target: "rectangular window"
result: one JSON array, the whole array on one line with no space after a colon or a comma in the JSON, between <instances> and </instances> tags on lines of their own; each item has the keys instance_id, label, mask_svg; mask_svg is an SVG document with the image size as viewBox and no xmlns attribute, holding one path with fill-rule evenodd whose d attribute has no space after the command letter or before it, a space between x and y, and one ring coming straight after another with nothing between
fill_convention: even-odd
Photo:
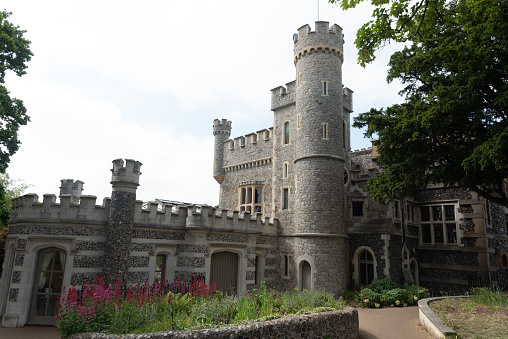
<instances>
[{"instance_id":1,"label":"rectangular window","mask_svg":"<svg viewBox=\"0 0 508 339\"><path fill-rule=\"evenodd\" d=\"M297 129L300 129L301 127L301 113L297 115Z\"/></svg>"},{"instance_id":2,"label":"rectangular window","mask_svg":"<svg viewBox=\"0 0 508 339\"><path fill-rule=\"evenodd\" d=\"M328 123L322 123L322 139L324 140L328 140Z\"/></svg>"},{"instance_id":3,"label":"rectangular window","mask_svg":"<svg viewBox=\"0 0 508 339\"><path fill-rule=\"evenodd\" d=\"M453 205L446 205L444 206L445 212L445 219L446 221L455 220L455 210Z\"/></svg>"},{"instance_id":4,"label":"rectangular window","mask_svg":"<svg viewBox=\"0 0 508 339\"><path fill-rule=\"evenodd\" d=\"M422 243L426 243L428 244L432 243L431 234L431 225L429 224L423 224L422 226L421 224L422 238Z\"/></svg>"},{"instance_id":5,"label":"rectangular window","mask_svg":"<svg viewBox=\"0 0 508 339\"><path fill-rule=\"evenodd\" d=\"M155 280L155 282L161 282L165 277L166 256L167 255L157 255L156 258Z\"/></svg>"},{"instance_id":6,"label":"rectangular window","mask_svg":"<svg viewBox=\"0 0 508 339\"><path fill-rule=\"evenodd\" d=\"M239 190L239 207L240 211L248 211L252 213L258 212L262 214L263 196L263 186L249 186L247 187L241 187Z\"/></svg>"},{"instance_id":7,"label":"rectangular window","mask_svg":"<svg viewBox=\"0 0 508 339\"><path fill-rule=\"evenodd\" d=\"M446 225L447 237L447 243L457 244L456 228L456 225L454 224L448 224Z\"/></svg>"},{"instance_id":8,"label":"rectangular window","mask_svg":"<svg viewBox=\"0 0 508 339\"><path fill-rule=\"evenodd\" d=\"M421 221L430 221L430 210L429 212L430 207L428 206L422 206L421 208L420 206Z\"/></svg>"},{"instance_id":9,"label":"rectangular window","mask_svg":"<svg viewBox=\"0 0 508 339\"><path fill-rule=\"evenodd\" d=\"M289 122L285 122L284 125L284 144L288 144L290 139L290 133L289 126Z\"/></svg>"},{"instance_id":10,"label":"rectangular window","mask_svg":"<svg viewBox=\"0 0 508 339\"><path fill-rule=\"evenodd\" d=\"M283 166L283 178L288 178L288 163L284 163Z\"/></svg>"},{"instance_id":11,"label":"rectangular window","mask_svg":"<svg viewBox=\"0 0 508 339\"><path fill-rule=\"evenodd\" d=\"M443 224L434 224L434 242L439 244L443 244L444 242Z\"/></svg>"},{"instance_id":12,"label":"rectangular window","mask_svg":"<svg viewBox=\"0 0 508 339\"><path fill-rule=\"evenodd\" d=\"M289 195L289 190L288 188L284 188L283 191L283 209L288 209Z\"/></svg>"},{"instance_id":13,"label":"rectangular window","mask_svg":"<svg viewBox=\"0 0 508 339\"><path fill-rule=\"evenodd\" d=\"M363 217L363 202L359 201L355 201L353 202L352 203L352 216L355 217Z\"/></svg>"},{"instance_id":14,"label":"rectangular window","mask_svg":"<svg viewBox=\"0 0 508 339\"><path fill-rule=\"evenodd\" d=\"M456 206L454 205L432 205L430 206L420 206L421 216L421 221L426 223L421 224L422 235L421 242L423 244L438 244L442 245L451 244L458 244L456 225L457 226L456 212L455 214Z\"/></svg>"},{"instance_id":15,"label":"rectangular window","mask_svg":"<svg viewBox=\"0 0 508 339\"><path fill-rule=\"evenodd\" d=\"M322 81L322 96L328 96L329 94L329 81Z\"/></svg>"},{"instance_id":16,"label":"rectangular window","mask_svg":"<svg viewBox=\"0 0 508 339\"><path fill-rule=\"evenodd\" d=\"M289 274L289 259L288 255L284 255L284 276L288 276Z\"/></svg>"}]
</instances>

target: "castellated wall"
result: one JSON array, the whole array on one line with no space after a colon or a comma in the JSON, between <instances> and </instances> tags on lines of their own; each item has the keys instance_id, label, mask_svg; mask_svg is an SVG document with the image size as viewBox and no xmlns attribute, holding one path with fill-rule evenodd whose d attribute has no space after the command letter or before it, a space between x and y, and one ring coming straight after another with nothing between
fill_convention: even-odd
<instances>
[{"instance_id":1,"label":"castellated wall","mask_svg":"<svg viewBox=\"0 0 508 339\"><path fill-rule=\"evenodd\" d=\"M125 259L128 264L127 285L154 281L157 255L166 255L165 278L171 280L178 278L190 281L193 275L205 280L210 279L211 258L215 252L229 251L238 255L238 290L241 294L247 289L254 288L259 281L265 280L270 287L278 287L278 259L276 239L278 220L236 211L217 210L209 206L174 206L167 204L160 206L156 203L148 203L144 209L142 201L137 201L134 208L134 222L129 254ZM35 269L39 251L46 248L58 248L66 253L63 285L90 283L102 276L107 248L116 245L108 242L106 234L111 199L104 199L103 205L96 205L96 196L82 196L78 204L70 203L70 196L63 195L58 203L55 195L44 195L43 201L39 203L37 194L28 194L13 201L9 233L6 243L6 255L0 289L7 297L1 301L10 314L19 314L15 326L22 326L27 320L33 287L36 282Z\"/></svg>"},{"instance_id":2,"label":"castellated wall","mask_svg":"<svg viewBox=\"0 0 508 339\"><path fill-rule=\"evenodd\" d=\"M225 177L220 189L220 207L233 210L239 210L239 188L241 184L248 185L255 182L263 186L263 191L262 195L263 203L263 215L273 217L272 210L272 186L271 182L273 161L273 128L261 130L257 132L235 138L224 142L224 161Z\"/></svg>"}]
</instances>

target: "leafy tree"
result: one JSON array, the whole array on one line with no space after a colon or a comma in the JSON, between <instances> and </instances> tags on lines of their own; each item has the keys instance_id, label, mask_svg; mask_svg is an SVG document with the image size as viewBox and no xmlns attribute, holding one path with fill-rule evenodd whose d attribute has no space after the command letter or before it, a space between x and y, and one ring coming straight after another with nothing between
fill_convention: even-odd
<instances>
[{"instance_id":1,"label":"leafy tree","mask_svg":"<svg viewBox=\"0 0 508 339\"><path fill-rule=\"evenodd\" d=\"M364 64L373 60L374 49L381 46L382 41L394 40L407 42L408 46L393 54L389 63L388 82L398 78L406 87L400 92L405 98L404 103L391 106L385 109L373 109L356 117L354 127L367 127L366 136L379 138L375 143L379 151L379 160L386 169L368 182L368 190L377 202L385 202L397 196L414 196L419 188L434 183L467 188L494 202L508 206L508 199L503 189L503 182L508 175L508 2L493 0L422 1L414 2L404 0L384 1L373 1L374 5L381 4L388 8L374 10L375 21L368 23L359 31L356 43L368 41L364 52L359 53L359 62ZM343 7L352 6L359 1L343 1ZM398 21L392 21L390 17L397 17Z\"/></svg>"},{"instance_id":2,"label":"leafy tree","mask_svg":"<svg viewBox=\"0 0 508 339\"><path fill-rule=\"evenodd\" d=\"M18 130L21 125L26 125L30 118L26 113L26 109L21 100L10 97L9 92L4 85L6 72L8 70L13 71L16 75L21 76L26 73L27 64L33 54L29 49L30 41L22 37L26 31L20 30L18 26L12 25L7 19L12 13L5 11L0 11L0 173L5 173L11 156L18 150L20 142L18 139Z\"/></svg>"}]
</instances>

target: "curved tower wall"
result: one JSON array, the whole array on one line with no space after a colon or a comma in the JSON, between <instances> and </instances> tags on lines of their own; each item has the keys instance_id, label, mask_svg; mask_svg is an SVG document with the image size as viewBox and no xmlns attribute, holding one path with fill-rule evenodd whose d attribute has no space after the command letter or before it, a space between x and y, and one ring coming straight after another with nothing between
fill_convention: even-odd
<instances>
[{"instance_id":1,"label":"curved tower wall","mask_svg":"<svg viewBox=\"0 0 508 339\"><path fill-rule=\"evenodd\" d=\"M328 26L328 22L316 22L315 32L308 25L302 26L294 37L295 43L294 47L297 82L295 113L300 124L296 131L296 147L295 168L297 176L293 224L295 241L294 246L296 262L301 268L303 259L309 261L312 269L312 289L323 289L338 295L347 288L348 274L348 245L344 206L344 192L343 177L345 150L343 139L343 91L342 82L343 40L342 29L337 25ZM326 81L327 93L322 89Z\"/></svg>"},{"instance_id":2,"label":"curved tower wall","mask_svg":"<svg viewBox=\"0 0 508 339\"><path fill-rule=\"evenodd\" d=\"M231 132L231 122L226 119L218 120L220 119L215 119L213 123L214 147L214 154L213 175L214 179L221 185L225 177L224 160L224 142L229 139Z\"/></svg>"}]
</instances>

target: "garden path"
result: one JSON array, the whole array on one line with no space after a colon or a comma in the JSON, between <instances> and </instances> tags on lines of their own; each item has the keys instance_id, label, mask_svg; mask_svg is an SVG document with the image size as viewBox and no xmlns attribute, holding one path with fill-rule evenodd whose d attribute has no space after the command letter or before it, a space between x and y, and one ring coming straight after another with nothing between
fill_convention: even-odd
<instances>
[{"instance_id":1,"label":"garden path","mask_svg":"<svg viewBox=\"0 0 508 339\"><path fill-rule=\"evenodd\" d=\"M398 307L377 309L363 308L358 308L360 332L360 339L423 339L434 338L427 333L423 327L419 325L419 310L418 306L411 306L409 307Z\"/></svg>"}]
</instances>

